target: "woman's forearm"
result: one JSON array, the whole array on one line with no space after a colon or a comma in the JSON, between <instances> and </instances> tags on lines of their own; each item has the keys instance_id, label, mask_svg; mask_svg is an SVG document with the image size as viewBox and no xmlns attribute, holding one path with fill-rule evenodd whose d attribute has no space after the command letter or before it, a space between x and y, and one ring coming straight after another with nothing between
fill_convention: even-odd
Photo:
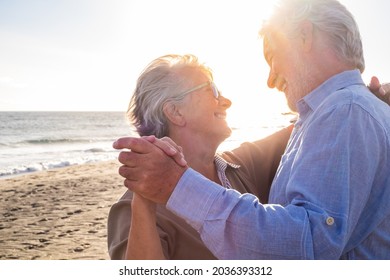
<instances>
[{"instance_id":1,"label":"woman's forearm","mask_svg":"<svg viewBox=\"0 0 390 280\"><path fill-rule=\"evenodd\" d=\"M161 259L165 259L156 225L156 204L134 193L132 204L132 215L126 254L126 259L138 260L155 259L153 260Z\"/></svg>"}]
</instances>

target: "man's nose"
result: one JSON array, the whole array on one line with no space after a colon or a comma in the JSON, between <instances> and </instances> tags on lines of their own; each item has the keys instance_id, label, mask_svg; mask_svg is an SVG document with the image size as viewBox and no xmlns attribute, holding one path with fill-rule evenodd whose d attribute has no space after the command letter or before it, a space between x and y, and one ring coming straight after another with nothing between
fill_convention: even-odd
<instances>
[{"instance_id":1,"label":"man's nose","mask_svg":"<svg viewBox=\"0 0 390 280\"><path fill-rule=\"evenodd\" d=\"M272 68L269 73L269 78L268 76L267 84L269 88L275 88L276 84L277 76L273 71Z\"/></svg>"}]
</instances>

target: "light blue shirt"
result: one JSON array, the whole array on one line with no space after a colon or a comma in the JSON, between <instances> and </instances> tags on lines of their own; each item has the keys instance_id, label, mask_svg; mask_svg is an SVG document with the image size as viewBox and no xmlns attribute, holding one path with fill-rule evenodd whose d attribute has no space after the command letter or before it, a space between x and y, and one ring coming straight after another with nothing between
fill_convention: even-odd
<instances>
[{"instance_id":1,"label":"light blue shirt","mask_svg":"<svg viewBox=\"0 0 390 280\"><path fill-rule=\"evenodd\" d=\"M252 194L241 194L233 190L223 188L190 169L184 173L168 202L167 207L176 214L182 217L201 234L202 239L208 248L220 259L390 259L390 108L369 92L362 80L358 70L341 73L331 78L311 93L298 102L299 117L280 164L271 189L269 204L263 205Z\"/></svg>"}]
</instances>

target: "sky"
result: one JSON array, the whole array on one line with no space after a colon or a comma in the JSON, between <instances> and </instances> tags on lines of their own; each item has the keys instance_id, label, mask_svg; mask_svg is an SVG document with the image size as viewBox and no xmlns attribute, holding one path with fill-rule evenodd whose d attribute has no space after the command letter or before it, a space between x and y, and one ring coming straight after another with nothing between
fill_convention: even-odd
<instances>
[{"instance_id":1,"label":"sky","mask_svg":"<svg viewBox=\"0 0 390 280\"><path fill-rule=\"evenodd\" d=\"M215 80L222 93L233 101L232 111L235 116L251 118L255 115L263 115L287 110L284 94L267 88L266 83L269 69L262 55L262 43L257 34L262 22L272 10L273 1L244 0L82 0L0 0L0 111L125 111L139 74L152 59L170 53L193 53L214 70ZM386 0L357 1L353 0L341 0L343 4L354 14L362 35L366 61L366 70L363 77L367 84L371 75L376 75L383 81L390 82L389 54L390 38L388 34L390 1Z\"/></svg>"}]
</instances>

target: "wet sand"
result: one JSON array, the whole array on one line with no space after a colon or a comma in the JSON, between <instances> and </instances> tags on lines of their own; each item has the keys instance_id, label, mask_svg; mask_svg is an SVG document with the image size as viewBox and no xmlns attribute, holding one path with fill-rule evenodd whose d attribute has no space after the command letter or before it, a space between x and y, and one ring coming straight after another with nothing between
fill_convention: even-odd
<instances>
[{"instance_id":1,"label":"wet sand","mask_svg":"<svg viewBox=\"0 0 390 280\"><path fill-rule=\"evenodd\" d=\"M0 206L2 218L0 222L0 260L11 259L32 260L30 259L57 260L69 259L76 260L86 259L90 260L109 259L106 240L107 236L107 218L110 207L125 191L122 178L116 173L120 163L116 161L73 166L28 174L6 179L0 179Z\"/></svg>"}]
</instances>

